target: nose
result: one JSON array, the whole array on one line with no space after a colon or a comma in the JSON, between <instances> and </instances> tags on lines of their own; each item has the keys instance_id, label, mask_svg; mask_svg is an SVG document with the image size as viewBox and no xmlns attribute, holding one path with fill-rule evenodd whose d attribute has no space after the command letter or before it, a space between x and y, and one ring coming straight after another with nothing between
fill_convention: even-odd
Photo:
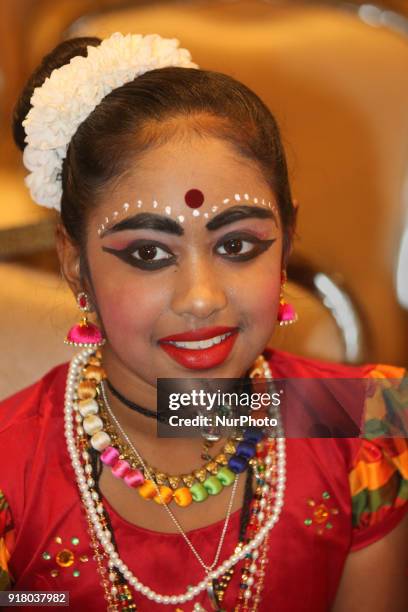
<instances>
[{"instance_id":1,"label":"nose","mask_svg":"<svg viewBox=\"0 0 408 612\"><path fill-rule=\"evenodd\" d=\"M177 273L178 277L173 296L171 307L175 314L189 318L209 319L226 307L228 302L224 284L220 275L210 261L198 254L180 267Z\"/></svg>"}]
</instances>

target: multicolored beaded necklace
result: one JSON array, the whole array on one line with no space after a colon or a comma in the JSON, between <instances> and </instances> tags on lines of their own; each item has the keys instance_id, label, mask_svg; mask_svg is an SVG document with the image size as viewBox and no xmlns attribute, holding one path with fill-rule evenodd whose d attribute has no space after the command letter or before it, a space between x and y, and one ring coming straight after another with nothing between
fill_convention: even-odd
<instances>
[{"instance_id":1,"label":"multicolored beaded necklace","mask_svg":"<svg viewBox=\"0 0 408 612\"><path fill-rule=\"evenodd\" d=\"M246 464L241 471L253 464L255 470L257 489L250 510L251 514L244 538L238 545L233 555L216 569L212 570L202 582L188 590L185 595L160 595L140 583L120 559L115 549L114 536L110 528L109 516L103 505L97 483L95 443L95 435L100 434L96 439L99 447L103 436L109 435L101 429L86 433L83 424L87 416L96 415L92 410L84 416L80 408L85 406L85 401L95 400L96 385L101 382L100 353L86 349L72 361L67 382L65 410L65 419L67 443L87 514L91 543L98 566L109 610L136 610L129 584L149 599L168 605L190 601L206 588L218 610L235 565L244 559L241 581L236 610L254 610L259 602L263 584L264 568L267 562L267 537L271 528L276 524L283 504L283 494L285 483L285 460L284 439L250 441L249 437L242 442L254 445L255 451L251 457L245 456L241 457ZM204 610L197 603L194 610ZM102 564L107 561L107 570Z\"/></svg>"},{"instance_id":2,"label":"multicolored beaded necklace","mask_svg":"<svg viewBox=\"0 0 408 612\"><path fill-rule=\"evenodd\" d=\"M209 496L219 494L223 488L231 485L235 481L236 473L227 466L242 446L238 439L226 441L221 453L212 458L201 467L187 474L177 475L169 475L146 464L147 470L144 469L144 464L134 452L131 443L126 441L126 437L123 432L119 432L107 408L107 399L102 382L100 387L103 401L100 405L100 415L104 424L104 431L108 433L112 443L101 454L100 458L103 463L111 467L112 474L123 479L128 486L134 487L144 499L153 500L159 504L174 502L181 507L188 507L193 501L199 503L205 501ZM159 489L159 495L157 491L157 485Z\"/></svg>"},{"instance_id":3,"label":"multicolored beaded necklace","mask_svg":"<svg viewBox=\"0 0 408 612\"><path fill-rule=\"evenodd\" d=\"M199 503L204 501L210 496L218 494L225 488L233 484L237 474L246 470L255 454L254 444L259 440L259 434L249 427L241 439L227 440L221 453L201 467L188 474L178 475L169 475L147 464L148 470L144 470L139 460L119 435L106 408L108 402L103 381L106 377L98 352L83 370L84 379L80 384L78 390L79 397L86 396L78 400L79 413L83 416L82 426L90 438L90 445L101 453L100 458L103 463L111 468L112 473L115 477L120 478L130 487L135 488L144 499L153 500L159 504L168 504L174 500L179 507L188 507L193 501ZM159 494L156 486L159 485Z\"/></svg>"}]
</instances>

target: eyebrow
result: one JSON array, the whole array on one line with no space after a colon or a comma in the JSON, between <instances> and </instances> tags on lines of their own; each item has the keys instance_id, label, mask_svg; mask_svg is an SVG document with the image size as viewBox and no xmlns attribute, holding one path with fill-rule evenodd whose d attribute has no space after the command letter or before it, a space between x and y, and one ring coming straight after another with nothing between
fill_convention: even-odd
<instances>
[{"instance_id":1,"label":"eyebrow","mask_svg":"<svg viewBox=\"0 0 408 612\"><path fill-rule=\"evenodd\" d=\"M184 230L180 224L173 220L156 214L146 213L141 213L123 220L117 223L102 233L101 238L114 233L127 230L144 229L150 229L180 236L184 234Z\"/></svg>"},{"instance_id":2,"label":"eyebrow","mask_svg":"<svg viewBox=\"0 0 408 612\"><path fill-rule=\"evenodd\" d=\"M164 217L161 215L150 213L140 213L119 222L107 229L101 234L100 238L122 231L140 229L150 229L163 232L174 235L181 236L185 233L182 226L172 219ZM276 216L272 210L254 206L234 206L218 214L206 224L206 228L210 231L214 231L228 224L244 219L255 218L272 219L278 227Z\"/></svg>"},{"instance_id":3,"label":"eyebrow","mask_svg":"<svg viewBox=\"0 0 408 612\"><path fill-rule=\"evenodd\" d=\"M254 206L235 206L220 213L212 219L206 224L206 228L210 231L216 230L228 224L244 219L254 218L269 219L273 219L277 227L278 225L276 216L272 210Z\"/></svg>"}]
</instances>

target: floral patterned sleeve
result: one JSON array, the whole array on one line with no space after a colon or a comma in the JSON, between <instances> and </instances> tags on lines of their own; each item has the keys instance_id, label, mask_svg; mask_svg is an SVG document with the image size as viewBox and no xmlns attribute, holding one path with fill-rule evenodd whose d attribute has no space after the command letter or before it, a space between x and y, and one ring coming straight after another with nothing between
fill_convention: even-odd
<instances>
[{"instance_id":1,"label":"floral patterned sleeve","mask_svg":"<svg viewBox=\"0 0 408 612\"><path fill-rule=\"evenodd\" d=\"M3 492L0 489L0 590L6 590L10 588L12 584L12 578L8 569L8 564L11 552L14 547L15 535L15 531L9 506Z\"/></svg>"},{"instance_id":2,"label":"floral patterned sleeve","mask_svg":"<svg viewBox=\"0 0 408 612\"><path fill-rule=\"evenodd\" d=\"M352 502L353 533L352 550L357 550L374 542L384 536L396 526L408 510L408 381L407 372L400 368L378 365L367 373L368 385L372 384L372 391L368 393L365 414L365 436L361 439L359 448L355 456L349 478Z\"/></svg>"}]
</instances>

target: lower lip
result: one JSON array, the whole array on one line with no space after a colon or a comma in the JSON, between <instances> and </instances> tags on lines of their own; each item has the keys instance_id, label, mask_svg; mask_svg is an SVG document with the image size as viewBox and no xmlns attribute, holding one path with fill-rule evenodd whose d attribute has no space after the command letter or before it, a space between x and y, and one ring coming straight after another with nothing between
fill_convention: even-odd
<instances>
[{"instance_id":1,"label":"lower lip","mask_svg":"<svg viewBox=\"0 0 408 612\"><path fill-rule=\"evenodd\" d=\"M220 365L227 359L234 345L238 335L238 330L229 336L220 343L206 349L194 349L180 348L168 343L161 343L160 346L171 358L184 367L195 370L201 370L210 369Z\"/></svg>"}]
</instances>

